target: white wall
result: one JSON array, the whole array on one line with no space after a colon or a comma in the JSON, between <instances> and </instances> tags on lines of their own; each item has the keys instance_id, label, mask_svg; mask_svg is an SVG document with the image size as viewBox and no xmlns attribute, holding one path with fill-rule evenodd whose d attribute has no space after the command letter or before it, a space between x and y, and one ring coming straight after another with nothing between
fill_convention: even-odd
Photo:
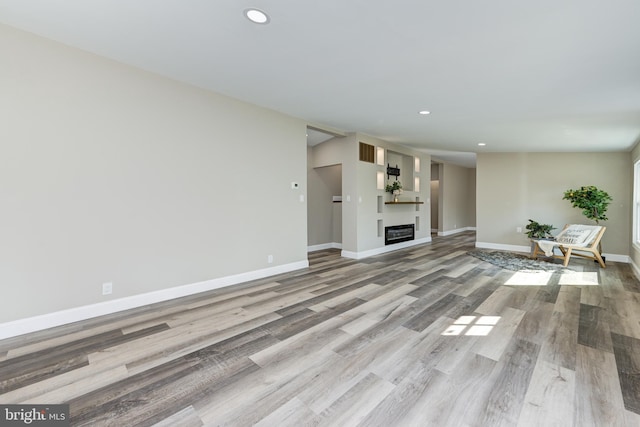
<instances>
[{"instance_id":1,"label":"white wall","mask_svg":"<svg viewBox=\"0 0 640 427\"><path fill-rule=\"evenodd\" d=\"M632 170L630 153L479 153L477 159L477 242L484 243L529 247L529 241L524 233L516 233L516 227L525 227L529 219L551 224L560 229L567 223L593 223L584 217L579 209L572 207L570 202L562 199L565 190L594 185L610 194L613 199L607 212L609 220L601 223L608 227L602 241L604 253L625 256L629 255L630 217Z\"/></svg>"},{"instance_id":2,"label":"white wall","mask_svg":"<svg viewBox=\"0 0 640 427\"><path fill-rule=\"evenodd\" d=\"M1 322L28 317L246 272L306 262L306 204L298 199L306 190L306 122L205 91L0 25L0 149L0 237ZM101 283L113 282L113 295L101 296ZM290 189L293 180L300 184L300 190ZM267 255L273 255L273 264L267 264Z\"/></svg>"}]
</instances>

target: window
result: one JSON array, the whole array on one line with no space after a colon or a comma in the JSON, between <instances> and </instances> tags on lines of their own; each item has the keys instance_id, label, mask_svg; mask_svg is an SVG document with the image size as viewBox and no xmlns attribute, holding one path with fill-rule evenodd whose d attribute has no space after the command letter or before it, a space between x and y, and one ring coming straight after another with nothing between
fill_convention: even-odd
<instances>
[{"instance_id":1,"label":"window","mask_svg":"<svg viewBox=\"0 0 640 427\"><path fill-rule=\"evenodd\" d=\"M633 199L633 230L632 228L633 244L640 249L640 160L634 164L634 176Z\"/></svg>"}]
</instances>

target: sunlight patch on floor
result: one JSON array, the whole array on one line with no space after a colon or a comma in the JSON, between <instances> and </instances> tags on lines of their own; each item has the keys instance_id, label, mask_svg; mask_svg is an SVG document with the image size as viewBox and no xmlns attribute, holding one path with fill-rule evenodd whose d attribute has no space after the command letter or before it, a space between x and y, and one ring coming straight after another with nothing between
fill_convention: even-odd
<instances>
[{"instance_id":1,"label":"sunlight patch on floor","mask_svg":"<svg viewBox=\"0 0 640 427\"><path fill-rule=\"evenodd\" d=\"M540 270L522 270L513 274L510 279L505 282L505 285L522 286L546 286L548 283L553 273L551 272Z\"/></svg>"},{"instance_id":2,"label":"sunlight patch on floor","mask_svg":"<svg viewBox=\"0 0 640 427\"><path fill-rule=\"evenodd\" d=\"M457 336L463 334L467 336L487 336L500 319L500 316L461 316L440 335L446 336Z\"/></svg>"},{"instance_id":3,"label":"sunlight patch on floor","mask_svg":"<svg viewBox=\"0 0 640 427\"><path fill-rule=\"evenodd\" d=\"M559 283L561 285L579 285L592 286L599 285L598 276L597 272L574 272L570 273L563 273L560 278Z\"/></svg>"}]
</instances>

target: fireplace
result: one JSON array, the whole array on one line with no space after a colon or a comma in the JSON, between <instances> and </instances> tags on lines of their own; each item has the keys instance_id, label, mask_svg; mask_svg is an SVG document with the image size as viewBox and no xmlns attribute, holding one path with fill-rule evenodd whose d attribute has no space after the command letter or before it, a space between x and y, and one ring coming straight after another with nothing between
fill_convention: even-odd
<instances>
[{"instance_id":1,"label":"fireplace","mask_svg":"<svg viewBox=\"0 0 640 427\"><path fill-rule=\"evenodd\" d=\"M406 241L415 240L415 224L407 224L405 225L401 225L385 227L385 245L393 244Z\"/></svg>"}]
</instances>

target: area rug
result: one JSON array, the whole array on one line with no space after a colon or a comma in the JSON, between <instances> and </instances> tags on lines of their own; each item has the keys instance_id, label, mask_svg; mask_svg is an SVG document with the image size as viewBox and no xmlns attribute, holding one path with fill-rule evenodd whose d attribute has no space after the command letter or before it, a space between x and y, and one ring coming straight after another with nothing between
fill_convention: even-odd
<instances>
[{"instance_id":1,"label":"area rug","mask_svg":"<svg viewBox=\"0 0 640 427\"><path fill-rule=\"evenodd\" d=\"M505 269L513 271L521 271L525 270L558 272L563 273L576 271L571 268L553 262L553 258L540 258L537 260L532 259L524 255L511 252L492 251L473 250L468 252L468 254L475 257Z\"/></svg>"}]
</instances>

